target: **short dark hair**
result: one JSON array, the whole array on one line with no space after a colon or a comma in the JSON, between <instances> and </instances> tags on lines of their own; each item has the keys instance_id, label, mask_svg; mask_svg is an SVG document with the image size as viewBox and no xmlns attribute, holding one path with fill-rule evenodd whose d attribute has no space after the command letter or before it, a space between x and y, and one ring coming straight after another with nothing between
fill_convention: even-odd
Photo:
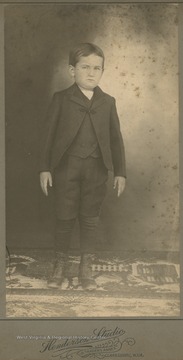
<instances>
[{"instance_id":1,"label":"short dark hair","mask_svg":"<svg viewBox=\"0 0 183 360\"><path fill-rule=\"evenodd\" d=\"M84 56L88 56L92 54L94 54L102 58L103 60L103 67L105 59L104 54L101 48L94 44L90 43L80 43L70 51L69 58L69 65L75 66L79 61L80 57Z\"/></svg>"}]
</instances>

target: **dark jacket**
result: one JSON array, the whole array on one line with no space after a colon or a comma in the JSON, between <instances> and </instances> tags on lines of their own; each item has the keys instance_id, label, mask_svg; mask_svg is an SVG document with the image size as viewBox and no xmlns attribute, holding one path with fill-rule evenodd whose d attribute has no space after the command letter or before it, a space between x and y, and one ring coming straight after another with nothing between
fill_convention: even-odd
<instances>
[{"instance_id":1,"label":"dark jacket","mask_svg":"<svg viewBox=\"0 0 183 360\"><path fill-rule=\"evenodd\" d=\"M40 171L53 171L60 161L74 139L84 119L85 115L88 110L82 98L79 94L77 85L75 83L67 89L55 93L52 100L42 132L40 148ZM97 86L94 91L94 98L89 113L97 138L105 166L109 170L113 170L115 176L122 176L126 177L125 162L125 154L122 136L120 130L120 126L115 103L115 99L109 95L105 93Z\"/></svg>"}]
</instances>

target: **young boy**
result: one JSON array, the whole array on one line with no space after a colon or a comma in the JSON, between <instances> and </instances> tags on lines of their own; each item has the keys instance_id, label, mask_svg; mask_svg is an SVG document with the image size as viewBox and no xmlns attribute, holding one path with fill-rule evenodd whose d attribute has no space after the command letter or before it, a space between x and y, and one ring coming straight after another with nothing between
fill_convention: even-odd
<instances>
[{"instance_id":1,"label":"young boy","mask_svg":"<svg viewBox=\"0 0 183 360\"><path fill-rule=\"evenodd\" d=\"M80 227L80 241L81 257L79 277L83 289L96 289L96 283L92 278L89 264L92 256L93 248L100 211L106 192L106 184L108 177L108 170L114 170L114 188L117 188L117 196L121 195L125 187L125 180L126 176L124 147L114 98L102 91L98 86L104 70L104 55L102 50L96 45L89 43L82 43L72 50L69 57L69 71L74 81L73 85L62 91L55 93L49 109L44 129L42 134L40 164L40 182L42 190L48 197L48 186L53 187L55 196L56 217L57 219L55 239L55 263L53 271L48 282L48 286L62 286L67 266L67 259L71 236L76 218L78 218Z\"/></svg>"}]
</instances>

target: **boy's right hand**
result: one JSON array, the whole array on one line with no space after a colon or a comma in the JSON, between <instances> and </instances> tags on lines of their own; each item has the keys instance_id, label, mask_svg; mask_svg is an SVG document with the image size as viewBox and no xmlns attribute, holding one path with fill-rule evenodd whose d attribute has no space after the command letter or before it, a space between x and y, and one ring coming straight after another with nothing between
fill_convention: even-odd
<instances>
[{"instance_id":1,"label":"boy's right hand","mask_svg":"<svg viewBox=\"0 0 183 360\"><path fill-rule=\"evenodd\" d=\"M40 175L40 182L41 188L43 192L47 197L48 195L48 184L51 188L52 186L52 176L50 172L41 172Z\"/></svg>"}]
</instances>

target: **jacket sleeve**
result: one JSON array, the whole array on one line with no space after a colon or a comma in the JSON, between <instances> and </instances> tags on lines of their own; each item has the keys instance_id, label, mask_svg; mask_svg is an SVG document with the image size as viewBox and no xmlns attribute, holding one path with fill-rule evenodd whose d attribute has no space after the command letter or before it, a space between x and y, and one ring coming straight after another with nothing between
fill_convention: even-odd
<instances>
[{"instance_id":1,"label":"jacket sleeve","mask_svg":"<svg viewBox=\"0 0 183 360\"><path fill-rule=\"evenodd\" d=\"M117 112L115 100L116 99L112 98L112 105L110 123L110 141L112 158L113 164L114 176L121 176L126 177L126 170L125 155L125 151L124 144L122 136L120 129L120 124Z\"/></svg>"},{"instance_id":2,"label":"jacket sleeve","mask_svg":"<svg viewBox=\"0 0 183 360\"><path fill-rule=\"evenodd\" d=\"M41 129L40 144L39 168L39 172L46 171L50 171L50 167L51 153L52 148L56 131L58 121L60 110L60 98L59 93L55 93L53 96L50 106L49 106L46 118L43 124Z\"/></svg>"}]
</instances>

